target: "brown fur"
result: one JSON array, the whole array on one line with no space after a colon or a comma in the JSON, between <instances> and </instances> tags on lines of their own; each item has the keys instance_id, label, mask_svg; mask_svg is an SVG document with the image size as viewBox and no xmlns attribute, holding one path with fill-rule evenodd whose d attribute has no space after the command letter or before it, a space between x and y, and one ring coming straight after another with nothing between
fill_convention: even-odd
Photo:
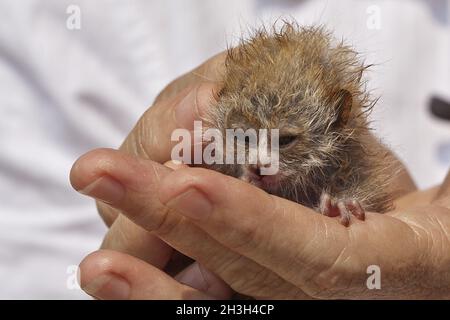
<instances>
[{"instance_id":1,"label":"brown fur","mask_svg":"<svg viewBox=\"0 0 450 320\"><path fill-rule=\"evenodd\" d=\"M243 40L239 46L228 50L222 88L218 95L218 103L208 117L209 125L223 131L228 128L278 128L281 136L296 136L296 141L288 147L280 149L280 171L284 178L276 189L267 191L313 208L318 208L320 196L324 191L337 198L358 200L367 211L384 212L390 208L392 202L386 190L389 179L388 165L394 160L374 144L368 125L367 116L375 103L366 91L363 73L368 67L361 62L358 54L350 47L341 42L336 42L329 33L321 27L300 27L292 23L285 23L281 29L259 30L248 40ZM246 165L221 165L213 168L236 177L242 177Z\"/></svg>"}]
</instances>

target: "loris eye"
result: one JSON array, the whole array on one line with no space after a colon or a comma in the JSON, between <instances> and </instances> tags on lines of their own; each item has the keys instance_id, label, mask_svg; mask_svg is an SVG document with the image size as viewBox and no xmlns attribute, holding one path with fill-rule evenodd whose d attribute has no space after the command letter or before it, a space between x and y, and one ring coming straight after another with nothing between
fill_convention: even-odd
<instances>
[{"instance_id":1,"label":"loris eye","mask_svg":"<svg viewBox=\"0 0 450 320\"><path fill-rule=\"evenodd\" d=\"M292 144L297 138L297 137L292 135L289 135L285 136L281 136L279 139L279 146L282 147L286 147Z\"/></svg>"}]
</instances>

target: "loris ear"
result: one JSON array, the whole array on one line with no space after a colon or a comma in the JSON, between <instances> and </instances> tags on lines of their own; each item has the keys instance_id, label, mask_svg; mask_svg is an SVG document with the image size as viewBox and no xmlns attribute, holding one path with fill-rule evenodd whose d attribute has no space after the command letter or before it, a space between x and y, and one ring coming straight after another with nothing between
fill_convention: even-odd
<instances>
[{"instance_id":1,"label":"loris ear","mask_svg":"<svg viewBox=\"0 0 450 320\"><path fill-rule=\"evenodd\" d=\"M344 89L340 89L336 94L334 99L337 99L337 104L336 102L335 107L337 111L337 117L334 122L332 126L338 127L342 127L346 125L348 123L352 109L353 99L352 94L348 91Z\"/></svg>"}]
</instances>

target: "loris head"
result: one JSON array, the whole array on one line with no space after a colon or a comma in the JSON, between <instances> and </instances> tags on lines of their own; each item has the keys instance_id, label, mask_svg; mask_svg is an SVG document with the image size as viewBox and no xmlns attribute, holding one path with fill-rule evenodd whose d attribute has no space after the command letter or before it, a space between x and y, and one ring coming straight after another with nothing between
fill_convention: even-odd
<instances>
[{"instance_id":1,"label":"loris head","mask_svg":"<svg viewBox=\"0 0 450 320\"><path fill-rule=\"evenodd\" d=\"M346 164L353 144L358 143L358 135L364 134L367 130L365 111L369 110L372 104L364 90L361 80L362 73L366 68L358 59L358 55L350 48L341 43L335 43L331 36L321 28L315 27L302 28L295 25L286 23L279 31L258 31L251 39L242 42L240 46L229 50L226 62L226 69L222 89L218 95L218 103L210 115L211 125L223 131L227 129L279 129L279 171L273 175L261 175L261 167L265 163L225 165L225 172L259 186L269 192L302 203L314 202L317 196L315 188L319 190L333 171Z\"/></svg>"}]
</instances>

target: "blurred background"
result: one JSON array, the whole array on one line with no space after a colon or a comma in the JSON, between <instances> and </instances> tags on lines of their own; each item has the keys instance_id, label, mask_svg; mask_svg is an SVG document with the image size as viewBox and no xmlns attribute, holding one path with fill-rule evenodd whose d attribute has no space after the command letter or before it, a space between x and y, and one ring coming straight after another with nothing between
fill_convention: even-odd
<instances>
[{"instance_id":1,"label":"blurred background","mask_svg":"<svg viewBox=\"0 0 450 320\"><path fill-rule=\"evenodd\" d=\"M362 53L368 63L377 64L369 74L369 88L381 98L372 116L375 133L401 157L421 189L441 182L450 165L450 122L434 117L429 109L432 96L450 102L450 5L448 0L386 0L382 1L346 0L333 1L267 0L95 0L0 0L0 299L7 299L84 299L88 297L73 284L75 267L85 255L98 248L106 229L97 213L93 202L81 196L71 189L68 176L72 164L82 153L97 147L118 147L137 120L167 83L237 41L247 28L273 22L279 17L294 18L301 24L324 24Z\"/></svg>"}]
</instances>

